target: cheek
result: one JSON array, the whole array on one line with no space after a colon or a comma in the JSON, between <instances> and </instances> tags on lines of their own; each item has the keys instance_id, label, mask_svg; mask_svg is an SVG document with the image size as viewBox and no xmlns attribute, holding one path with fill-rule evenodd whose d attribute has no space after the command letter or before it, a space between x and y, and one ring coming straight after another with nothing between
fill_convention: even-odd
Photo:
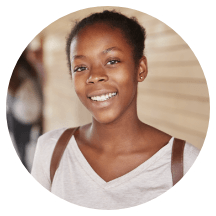
<instances>
[{"instance_id":1,"label":"cheek","mask_svg":"<svg viewBox=\"0 0 216 216\"><path fill-rule=\"evenodd\" d=\"M78 75L74 75L73 78L73 83L75 91L77 95L80 99L82 102L82 99L85 95L85 81Z\"/></svg>"},{"instance_id":2,"label":"cheek","mask_svg":"<svg viewBox=\"0 0 216 216\"><path fill-rule=\"evenodd\" d=\"M137 84L136 75L135 71L133 67L128 67L124 69L120 72L122 73L117 73L116 76L116 81L119 82L119 86L120 85L122 90L127 93L131 92L133 94L135 89L137 88Z\"/></svg>"}]
</instances>

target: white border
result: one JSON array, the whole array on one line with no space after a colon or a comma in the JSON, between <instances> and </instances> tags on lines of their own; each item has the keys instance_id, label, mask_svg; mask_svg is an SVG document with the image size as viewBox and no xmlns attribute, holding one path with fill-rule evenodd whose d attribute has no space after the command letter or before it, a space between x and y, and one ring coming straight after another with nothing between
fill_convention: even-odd
<instances>
[{"instance_id":1,"label":"white border","mask_svg":"<svg viewBox=\"0 0 216 216\"><path fill-rule=\"evenodd\" d=\"M215 90L212 78L207 64L200 51L196 45L183 29L170 19L158 12L142 5L135 3L117 0L102 1L98 0L94 1L86 2L69 7L54 14L46 19L33 29L16 50L8 66L2 86L1 102L2 106L1 105L2 110L1 115L2 129L6 144L11 156L19 170L28 181L32 185L41 193L48 198L58 204L68 209L89 215L127 215L134 213L137 213L157 205L170 197L186 184L200 166L207 152L214 133L216 114L213 110L216 110L215 99ZM22 164L14 148L7 128L6 114L6 98L9 81L14 68L20 56L27 46L34 38L39 33L50 24L60 18L76 11L92 7L99 7L102 6L106 6L123 7L136 10L150 15L160 20L169 26L179 34L190 47L196 56L204 72L209 91L210 99L210 115L209 126L205 141L200 153L195 163L187 174L173 187L165 193L158 197L144 204L130 208L118 210L98 210L81 207L70 203L54 195L41 186L29 173Z\"/></svg>"}]
</instances>

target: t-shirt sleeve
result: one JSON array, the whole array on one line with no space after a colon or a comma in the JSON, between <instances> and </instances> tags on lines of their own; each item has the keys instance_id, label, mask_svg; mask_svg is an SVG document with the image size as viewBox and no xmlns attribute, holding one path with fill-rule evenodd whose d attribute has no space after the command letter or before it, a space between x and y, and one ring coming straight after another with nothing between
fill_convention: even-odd
<instances>
[{"instance_id":1,"label":"t-shirt sleeve","mask_svg":"<svg viewBox=\"0 0 216 216\"><path fill-rule=\"evenodd\" d=\"M195 161L200 151L194 146L188 143L186 143L184 151L184 156L183 160L184 162L184 174L186 174L191 167Z\"/></svg>"},{"instance_id":2,"label":"t-shirt sleeve","mask_svg":"<svg viewBox=\"0 0 216 216\"><path fill-rule=\"evenodd\" d=\"M58 139L64 130L65 129L59 129L61 130L57 130L46 133L40 137L39 138L37 144L31 173L34 178L43 186L50 191L51 189L50 170L50 164L53 152Z\"/></svg>"}]
</instances>

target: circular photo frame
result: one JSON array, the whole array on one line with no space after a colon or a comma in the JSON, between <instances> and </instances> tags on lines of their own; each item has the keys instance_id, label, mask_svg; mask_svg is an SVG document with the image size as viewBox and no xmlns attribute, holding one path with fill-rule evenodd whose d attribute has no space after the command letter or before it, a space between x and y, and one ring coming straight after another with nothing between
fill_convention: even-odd
<instances>
[{"instance_id":1,"label":"circular photo frame","mask_svg":"<svg viewBox=\"0 0 216 216\"><path fill-rule=\"evenodd\" d=\"M170 197L174 194L187 183L197 170L201 164L209 148L213 136L215 124L215 95L214 90L215 92L213 81L207 64L202 54L199 49L193 41L181 27L167 17L156 11L147 7L135 3L116 1L112 1L106 2L100 1L88 2L82 3L69 7L56 13L45 20L32 30L26 38L25 38L16 51L8 67L2 87L3 111L4 115L6 113L6 103L7 91L10 79L17 62L22 53L33 39L42 31L51 24L61 18L78 11L90 8L102 7L106 10L106 7L120 7L138 11L139 12L144 13L161 21L175 31L188 45L199 62L205 77L208 88L210 105L209 124L204 143L198 156L195 163L180 181L168 191L156 198L148 202L141 205L125 209L115 210L99 210L82 207L68 202L56 196L48 191L37 182L25 168L20 160L14 147L8 130L7 121L5 115L2 119L2 129L6 144L11 156L19 170L32 186L36 188L43 195L54 202L66 208L79 213L83 213L89 215L128 215L133 213L137 213L157 205Z\"/></svg>"}]
</instances>

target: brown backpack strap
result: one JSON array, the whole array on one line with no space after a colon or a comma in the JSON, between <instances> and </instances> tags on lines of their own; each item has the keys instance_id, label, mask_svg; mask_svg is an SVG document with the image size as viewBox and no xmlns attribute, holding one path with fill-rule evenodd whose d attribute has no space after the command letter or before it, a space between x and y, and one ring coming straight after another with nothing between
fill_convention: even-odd
<instances>
[{"instance_id":1,"label":"brown backpack strap","mask_svg":"<svg viewBox=\"0 0 216 216\"><path fill-rule=\"evenodd\" d=\"M78 128L70 128L66 130L65 130L58 140L52 155L50 167L50 175L51 185L56 171L58 167L63 154L70 139L74 133Z\"/></svg>"},{"instance_id":2,"label":"brown backpack strap","mask_svg":"<svg viewBox=\"0 0 216 216\"><path fill-rule=\"evenodd\" d=\"M173 183L173 187L183 176L183 158L185 142L186 141L175 138L173 144L172 151L171 164L171 168Z\"/></svg>"}]
</instances>

